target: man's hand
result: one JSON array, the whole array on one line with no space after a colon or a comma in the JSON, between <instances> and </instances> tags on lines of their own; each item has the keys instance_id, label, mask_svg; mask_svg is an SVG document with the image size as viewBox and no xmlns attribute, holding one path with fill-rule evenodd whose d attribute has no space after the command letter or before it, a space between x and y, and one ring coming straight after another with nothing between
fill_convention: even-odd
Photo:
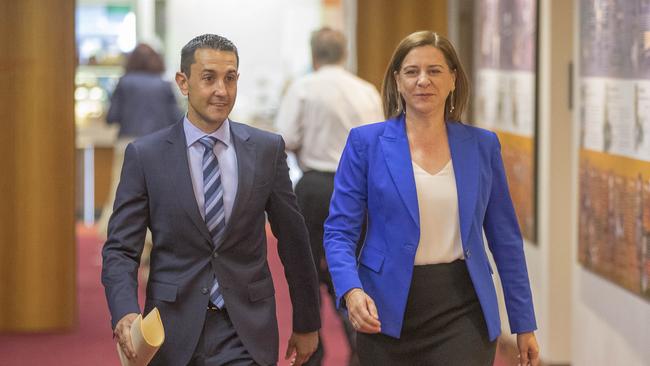
<instances>
[{"instance_id":1,"label":"man's hand","mask_svg":"<svg viewBox=\"0 0 650 366\"><path fill-rule=\"evenodd\" d=\"M521 333L517 335L517 344L519 352L519 364L522 366L526 366L530 365L534 366L538 366L540 361L539 358L539 347L535 336L533 332L526 333Z\"/></svg>"},{"instance_id":2,"label":"man's hand","mask_svg":"<svg viewBox=\"0 0 650 366\"><path fill-rule=\"evenodd\" d=\"M119 320L114 330L114 336L117 340L123 352L127 358L131 360L136 358L136 354L132 342L130 333L132 322L137 318L138 314L134 313L129 313Z\"/></svg>"},{"instance_id":3,"label":"man's hand","mask_svg":"<svg viewBox=\"0 0 650 366\"><path fill-rule=\"evenodd\" d=\"M358 332L367 333L377 333L381 331L381 324L378 317L378 313L374 301L361 288L354 288L345 294L345 300L348 311L350 321L352 325Z\"/></svg>"},{"instance_id":4,"label":"man's hand","mask_svg":"<svg viewBox=\"0 0 650 366\"><path fill-rule=\"evenodd\" d=\"M299 366L308 361L312 354L316 351L319 341L318 330L313 332L305 333L299 333L293 332L288 342L287 352L286 350L285 360L291 357L296 357L291 361L291 365Z\"/></svg>"}]
</instances>

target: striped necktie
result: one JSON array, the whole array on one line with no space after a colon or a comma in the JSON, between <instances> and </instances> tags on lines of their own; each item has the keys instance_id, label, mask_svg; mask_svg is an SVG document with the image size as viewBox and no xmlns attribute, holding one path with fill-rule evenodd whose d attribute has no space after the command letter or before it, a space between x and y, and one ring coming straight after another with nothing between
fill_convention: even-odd
<instances>
[{"instance_id":1,"label":"striped necktie","mask_svg":"<svg viewBox=\"0 0 650 366\"><path fill-rule=\"evenodd\" d=\"M217 158L214 153L214 149L217 139L211 136L205 136L200 139L200 142L205 148L202 161L205 219L214 246L218 245L219 242L224 233L225 227L225 215L223 197L223 188L221 182L221 173ZM210 299L213 304L220 308L224 307L224 301L217 278L215 277L214 282L210 290Z\"/></svg>"}]
</instances>

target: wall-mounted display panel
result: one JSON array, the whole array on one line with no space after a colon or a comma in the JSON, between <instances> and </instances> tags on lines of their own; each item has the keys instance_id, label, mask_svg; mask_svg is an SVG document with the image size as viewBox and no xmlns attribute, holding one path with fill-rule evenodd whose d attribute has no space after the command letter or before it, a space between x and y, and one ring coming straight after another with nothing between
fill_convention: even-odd
<instances>
[{"instance_id":1,"label":"wall-mounted display panel","mask_svg":"<svg viewBox=\"0 0 650 366\"><path fill-rule=\"evenodd\" d=\"M579 262L588 269L645 298L650 300L650 0L580 0L580 70L578 78L580 107L579 244Z\"/></svg>"},{"instance_id":2,"label":"wall-mounted display panel","mask_svg":"<svg viewBox=\"0 0 650 366\"><path fill-rule=\"evenodd\" d=\"M523 236L529 242L536 243L536 96L537 8L537 0L477 0L475 10L475 41L474 120L477 125L493 130L498 134L502 147L502 153L511 194Z\"/></svg>"}]
</instances>

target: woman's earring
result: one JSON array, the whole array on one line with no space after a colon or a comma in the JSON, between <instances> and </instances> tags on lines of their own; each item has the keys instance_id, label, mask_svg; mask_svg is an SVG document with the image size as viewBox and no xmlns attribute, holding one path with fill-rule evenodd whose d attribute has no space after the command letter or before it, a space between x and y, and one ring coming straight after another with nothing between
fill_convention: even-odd
<instances>
[{"instance_id":1,"label":"woman's earring","mask_svg":"<svg viewBox=\"0 0 650 366\"><path fill-rule=\"evenodd\" d=\"M454 103L454 90L452 90L450 94L450 107L449 112L451 113L453 112L455 108Z\"/></svg>"},{"instance_id":2,"label":"woman's earring","mask_svg":"<svg viewBox=\"0 0 650 366\"><path fill-rule=\"evenodd\" d=\"M403 100L401 93L398 93L398 106L397 104L398 112L400 113L404 111Z\"/></svg>"}]
</instances>

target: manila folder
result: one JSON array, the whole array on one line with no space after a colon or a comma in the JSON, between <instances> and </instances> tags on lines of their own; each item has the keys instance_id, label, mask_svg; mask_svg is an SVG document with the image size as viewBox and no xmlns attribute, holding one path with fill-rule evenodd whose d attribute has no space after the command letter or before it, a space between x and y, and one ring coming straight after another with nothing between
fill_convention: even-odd
<instances>
[{"instance_id":1,"label":"manila folder","mask_svg":"<svg viewBox=\"0 0 650 366\"><path fill-rule=\"evenodd\" d=\"M117 350L122 366L147 366L164 341L164 329L158 309L154 308L144 319L140 313L131 326L131 332L132 343L137 356L134 360L129 360L123 352L119 344L117 344Z\"/></svg>"}]
</instances>

